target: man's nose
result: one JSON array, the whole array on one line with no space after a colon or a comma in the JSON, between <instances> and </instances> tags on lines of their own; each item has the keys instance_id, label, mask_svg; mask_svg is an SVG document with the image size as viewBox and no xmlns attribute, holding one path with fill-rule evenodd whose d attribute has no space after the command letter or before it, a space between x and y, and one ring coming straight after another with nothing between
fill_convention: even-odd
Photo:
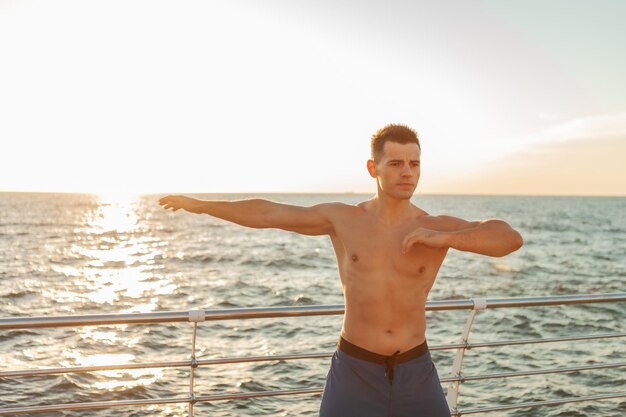
<instances>
[{"instance_id":1,"label":"man's nose","mask_svg":"<svg viewBox=\"0 0 626 417\"><path fill-rule=\"evenodd\" d=\"M410 167L409 165L405 165L402 170L401 173L403 176L412 176L412 172Z\"/></svg>"}]
</instances>

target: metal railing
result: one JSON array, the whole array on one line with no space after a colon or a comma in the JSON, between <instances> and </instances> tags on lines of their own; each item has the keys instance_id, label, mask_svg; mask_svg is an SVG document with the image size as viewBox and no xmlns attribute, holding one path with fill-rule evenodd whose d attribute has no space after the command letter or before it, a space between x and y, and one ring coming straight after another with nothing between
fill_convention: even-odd
<instances>
[{"instance_id":1,"label":"metal railing","mask_svg":"<svg viewBox=\"0 0 626 417\"><path fill-rule=\"evenodd\" d=\"M192 417L195 403L302 394L318 394L323 392L323 387L243 393L228 393L213 395L196 395L194 389L195 371L198 367L221 364L321 358L330 358L334 352L207 359L196 359L196 339L198 323L205 321L333 315L344 314L344 308L342 305L308 306L207 310L194 310L186 312L86 315L81 316L0 318L0 330L69 327L102 325L189 322L193 323L193 334L190 360L145 363L0 371L0 378L7 378L114 370L158 368L190 368L189 396L139 400L100 401L0 408L0 415L7 415L74 410L88 410L117 407L187 403ZM462 373L464 353L469 349L557 342L602 339L625 337L626 332L569 336L552 338L523 339L474 343L469 343L469 336L478 311L496 308L545 306L602 303L618 303L626 301L626 293L514 298L431 301L426 304L426 311L471 310L459 344L430 346L430 350L457 350L451 377L441 378L441 383L451 383L448 392L448 401L453 417L465 415L578 402L622 398L626 398L626 391L542 401L495 405L488 407L459 410L457 406L461 384L470 381L626 367L626 362L619 362L593 365L469 376Z\"/></svg>"}]
</instances>

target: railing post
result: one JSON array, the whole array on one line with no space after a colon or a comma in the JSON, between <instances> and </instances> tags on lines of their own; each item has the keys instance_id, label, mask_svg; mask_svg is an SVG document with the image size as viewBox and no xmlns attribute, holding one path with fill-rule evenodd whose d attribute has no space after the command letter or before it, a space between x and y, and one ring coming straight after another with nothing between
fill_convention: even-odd
<instances>
[{"instance_id":1,"label":"railing post","mask_svg":"<svg viewBox=\"0 0 626 417\"><path fill-rule=\"evenodd\" d=\"M458 349L453 365L451 375L461 380L457 381L454 381L450 386L447 393L447 399L448 405L453 415L458 416L458 400L460 387L463 382L462 377L462 369L465 351L466 351L471 330L477 311L487 309L487 299L472 299L473 307L467 320L462 334L461 343L463 346Z\"/></svg>"},{"instance_id":2,"label":"railing post","mask_svg":"<svg viewBox=\"0 0 626 417\"><path fill-rule=\"evenodd\" d=\"M194 323L192 343L191 361L190 380L190 386L189 390L190 396L189 409L189 417L194 417L194 407L196 400L194 390L195 374L195 370L198 366L196 355L196 348L197 330L198 322L203 321L206 319L204 310L193 310L189 312L189 321Z\"/></svg>"}]
</instances>

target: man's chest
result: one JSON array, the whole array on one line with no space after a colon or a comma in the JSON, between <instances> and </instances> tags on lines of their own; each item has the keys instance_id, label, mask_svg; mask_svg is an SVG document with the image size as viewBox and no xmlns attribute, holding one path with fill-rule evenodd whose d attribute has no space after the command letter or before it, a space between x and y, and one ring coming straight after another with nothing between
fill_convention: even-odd
<instances>
[{"instance_id":1,"label":"man's chest","mask_svg":"<svg viewBox=\"0 0 626 417\"><path fill-rule=\"evenodd\" d=\"M337 236L333 238L333 243L338 260L340 268L363 273L373 273L377 272L399 274L406 276L419 276L429 272L436 273L445 256L446 250L430 248L422 245L415 245L408 253L402 253L403 239L417 226L412 224L404 227L390 228L365 222L354 221L350 226L338 231Z\"/></svg>"}]
</instances>

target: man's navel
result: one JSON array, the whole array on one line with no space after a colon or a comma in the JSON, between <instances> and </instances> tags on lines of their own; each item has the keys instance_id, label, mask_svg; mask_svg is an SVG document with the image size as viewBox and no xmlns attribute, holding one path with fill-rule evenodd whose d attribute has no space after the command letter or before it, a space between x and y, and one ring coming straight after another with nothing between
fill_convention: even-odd
<instances>
[{"instance_id":1,"label":"man's navel","mask_svg":"<svg viewBox=\"0 0 626 417\"><path fill-rule=\"evenodd\" d=\"M357 262L358 262L359 258L357 254L352 254L351 257L352 261Z\"/></svg>"}]
</instances>

